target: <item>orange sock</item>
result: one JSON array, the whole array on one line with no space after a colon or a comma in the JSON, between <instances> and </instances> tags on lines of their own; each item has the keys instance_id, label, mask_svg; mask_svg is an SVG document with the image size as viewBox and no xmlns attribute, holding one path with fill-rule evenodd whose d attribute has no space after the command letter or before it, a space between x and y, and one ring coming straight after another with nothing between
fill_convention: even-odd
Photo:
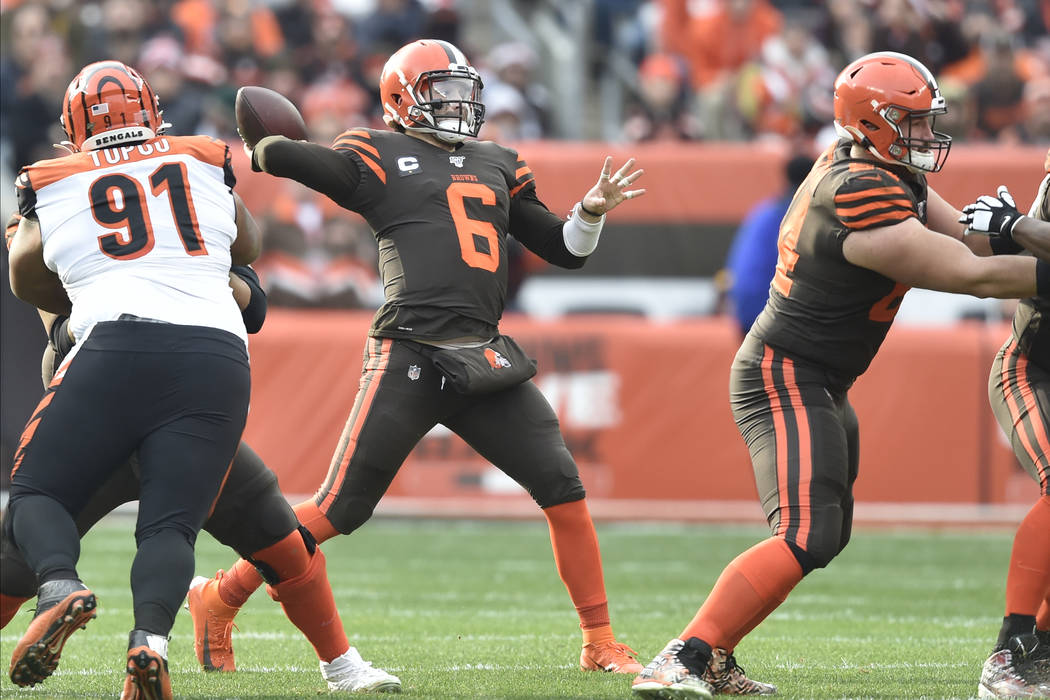
<instances>
[{"instance_id":1,"label":"orange sock","mask_svg":"<svg viewBox=\"0 0 1050 700\"><path fill-rule=\"evenodd\" d=\"M223 602L232 607L240 608L263 583L263 578L253 564L240 558L223 576L219 582L218 593ZM340 533L333 527L328 519L318 508L312 499L296 505L293 509L300 523L308 529L319 544Z\"/></svg>"},{"instance_id":2,"label":"orange sock","mask_svg":"<svg viewBox=\"0 0 1050 700\"><path fill-rule=\"evenodd\" d=\"M585 500L581 500L549 507L543 511L548 521L553 551L557 568L580 618L582 630L595 630L597 634L603 634L600 628L607 627L611 637L611 629L600 554L596 533Z\"/></svg>"},{"instance_id":3,"label":"orange sock","mask_svg":"<svg viewBox=\"0 0 1050 700\"><path fill-rule=\"evenodd\" d=\"M322 513L312 498L296 505L293 509L300 523L310 531L318 545L340 534L332 524L326 515Z\"/></svg>"},{"instance_id":4,"label":"orange sock","mask_svg":"<svg viewBox=\"0 0 1050 700\"><path fill-rule=\"evenodd\" d=\"M268 586L267 591L274 600L280 602L287 616L303 633L314 647L318 657L328 663L345 653L349 648L349 643L335 605L331 588L327 577L325 559L321 550L317 548L303 572L298 576L273 586Z\"/></svg>"},{"instance_id":5,"label":"orange sock","mask_svg":"<svg viewBox=\"0 0 1050 700\"><path fill-rule=\"evenodd\" d=\"M237 560L235 564L219 578L217 591L222 602L233 608L240 608L263 583L263 578L254 565L242 558Z\"/></svg>"},{"instance_id":6,"label":"orange sock","mask_svg":"<svg viewBox=\"0 0 1050 700\"><path fill-rule=\"evenodd\" d=\"M683 641L696 636L713 647L733 651L741 639L782 603L803 577L803 570L783 538L771 538L757 544L738 556L724 569L711 592L693 619L680 636Z\"/></svg>"},{"instance_id":7,"label":"orange sock","mask_svg":"<svg viewBox=\"0 0 1050 700\"><path fill-rule=\"evenodd\" d=\"M31 599L28 597L20 597L0 594L0 629L4 629L20 608L22 604Z\"/></svg>"},{"instance_id":8,"label":"orange sock","mask_svg":"<svg viewBox=\"0 0 1050 700\"><path fill-rule=\"evenodd\" d=\"M1043 495L1032 507L1020 524L1014 538L1006 584L1006 614L1037 615L1041 605L1045 606L1047 592L1050 587L1050 495Z\"/></svg>"}]
</instances>

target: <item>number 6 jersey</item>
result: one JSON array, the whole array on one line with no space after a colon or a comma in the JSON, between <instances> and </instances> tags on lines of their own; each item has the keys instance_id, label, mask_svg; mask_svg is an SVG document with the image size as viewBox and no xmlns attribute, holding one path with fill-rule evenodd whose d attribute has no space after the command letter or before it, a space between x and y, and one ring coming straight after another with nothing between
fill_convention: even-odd
<instances>
[{"instance_id":1,"label":"number 6 jersey","mask_svg":"<svg viewBox=\"0 0 1050 700\"><path fill-rule=\"evenodd\" d=\"M231 192L235 181L230 164L228 146L207 136L161 136L140 143L78 153L25 166L16 180L20 214L39 221L45 262L59 276L73 305L69 326L80 344L97 322L114 320L124 314L177 324L214 327L231 332L247 342L244 324L229 287L230 247L237 235L235 202Z\"/></svg>"},{"instance_id":2,"label":"number 6 jersey","mask_svg":"<svg viewBox=\"0 0 1050 700\"><path fill-rule=\"evenodd\" d=\"M490 141L466 141L451 152L400 132L353 128L337 138L332 148L278 137L263 138L254 151L254 165L275 176L288 177L324 194L342 207L360 213L371 227L377 241L386 301L376 314L370 334L374 336L430 340L470 337L487 338L494 336L507 298L507 235L511 235L542 258L561 267L578 268L586 261L565 249L562 233L563 220L549 211L537 197L532 171L516 152Z\"/></svg>"}]
</instances>

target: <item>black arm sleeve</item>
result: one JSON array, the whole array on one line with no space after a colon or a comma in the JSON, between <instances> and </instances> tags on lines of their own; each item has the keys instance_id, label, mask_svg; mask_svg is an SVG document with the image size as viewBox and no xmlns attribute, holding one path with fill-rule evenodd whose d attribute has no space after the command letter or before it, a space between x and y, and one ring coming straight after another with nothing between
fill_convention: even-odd
<instances>
[{"instance_id":1,"label":"black arm sleeve","mask_svg":"<svg viewBox=\"0 0 1050 700\"><path fill-rule=\"evenodd\" d=\"M338 152L317 144L290 140L282 136L270 136L261 140L253 151L252 161L254 169L260 169L274 176L289 178L325 195L344 208L351 208L350 201L361 180L360 166L355 157L345 152Z\"/></svg>"},{"instance_id":2,"label":"black arm sleeve","mask_svg":"<svg viewBox=\"0 0 1050 700\"><path fill-rule=\"evenodd\" d=\"M250 300L246 308L242 310L242 317L248 333L257 333L262 327L266 317L268 307L266 294L262 288L258 275L249 265L236 265L231 267L231 272L243 280L251 290Z\"/></svg>"},{"instance_id":3,"label":"black arm sleeve","mask_svg":"<svg viewBox=\"0 0 1050 700\"><path fill-rule=\"evenodd\" d=\"M583 266L587 258L574 255L565 246L563 234L564 220L551 212L536 196L535 187L530 185L511 200L510 219L510 233L528 249L543 259L557 266L569 269L577 269Z\"/></svg>"},{"instance_id":4,"label":"black arm sleeve","mask_svg":"<svg viewBox=\"0 0 1050 700\"><path fill-rule=\"evenodd\" d=\"M62 315L55 318L48 330L49 338L51 344L55 351L56 356L55 365L60 364L72 349L74 345L74 341L70 337L68 331L69 315Z\"/></svg>"}]
</instances>

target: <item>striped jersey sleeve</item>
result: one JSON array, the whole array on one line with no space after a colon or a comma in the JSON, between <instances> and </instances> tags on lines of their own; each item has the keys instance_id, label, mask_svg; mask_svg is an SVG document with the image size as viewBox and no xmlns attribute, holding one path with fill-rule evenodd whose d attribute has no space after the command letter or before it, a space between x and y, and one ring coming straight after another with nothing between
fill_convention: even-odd
<instances>
[{"instance_id":1,"label":"striped jersey sleeve","mask_svg":"<svg viewBox=\"0 0 1050 700\"><path fill-rule=\"evenodd\" d=\"M839 187L834 196L835 215L849 231L854 231L892 225L918 216L915 200L902 181L884 169L874 168L847 177Z\"/></svg>"},{"instance_id":2,"label":"striped jersey sleeve","mask_svg":"<svg viewBox=\"0 0 1050 700\"><path fill-rule=\"evenodd\" d=\"M509 193L511 198L516 196L530 183L534 183L534 174L524 160L519 157L516 162L515 173L515 181Z\"/></svg>"},{"instance_id":3,"label":"striped jersey sleeve","mask_svg":"<svg viewBox=\"0 0 1050 700\"><path fill-rule=\"evenodd\" d=\"M371 134L366 129L352 129L344 132L337 137L332 146L334 150L341 152L352 152L356 154L384 185L386 183L386 174L381 164L381 156L373 141Z\"/></svg>"}]
</instances>

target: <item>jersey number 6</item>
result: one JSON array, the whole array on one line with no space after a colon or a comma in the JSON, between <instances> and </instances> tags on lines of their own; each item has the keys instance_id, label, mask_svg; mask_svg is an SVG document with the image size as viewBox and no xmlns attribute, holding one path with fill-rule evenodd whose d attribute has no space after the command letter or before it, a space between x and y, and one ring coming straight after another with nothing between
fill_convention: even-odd
<instances>
[{"instance_id":1,"label":"jersey number 6","mask_svg":"<svg viewBox=\"0 0 1050 700\"><path fill-rule=\"evenodd\" d=\"M459 240L462 258L469 266L495 272L500 264L498 234L494 226L489 222L469 218L466 213L464 198L479 199L486 206L496 206L496 196L492 189L480 183L453 182L446 190L447 199Z\"/></svg>"},{"instance_id":2,"label":"jersey number 6","mask_svg":"<svg viewBox=\"0 0 1050 700\"><path fill-rule=\"evenodd\" d=\"M123 174L110 174L99 178L89 188L92 214L99 224L117 232L99 235L99 247L103 253L114 259L129 260L143 256L153 249L154 236L143 187L139 181ZM166 192L171 213L186 252L192 256L208 254L197 223L196 215L188 185L185 167L182 163L164 163L152 173L149 179L153 195L158 196Z\"/></svg>"}]
</instances>

